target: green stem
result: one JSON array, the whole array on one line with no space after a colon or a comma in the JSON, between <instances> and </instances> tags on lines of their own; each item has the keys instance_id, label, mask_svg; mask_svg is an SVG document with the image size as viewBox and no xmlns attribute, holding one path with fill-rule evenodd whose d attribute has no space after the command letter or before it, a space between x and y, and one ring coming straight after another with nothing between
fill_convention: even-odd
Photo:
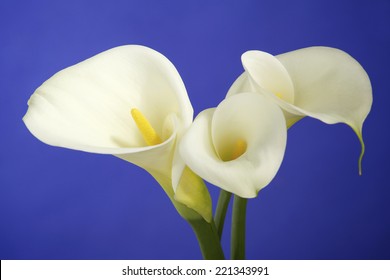
<instances>
[{"instance_id":1,"label":"green stem","mask_svg":"<svg viewBox=\"0 0 390 280\"><path fill-rule=\"evenodd\" d=\"M241 260L245 259L245 237L246 215L246 211L247 199L239 197L240 196L235 195L234 198L232 218L231 244L231 259L236 260Z\"/></svg>"},{"instance_id":2,"label":"green stem","mask_svg":"<svg viewBox=\"0 0 390 280\"><path fill-rule=\"evenodd\" d=\"M226 213L227 211L231 196L231 193L221 189L218 201L214 220L215 220L215 224L217 231L219 239L221 240L224 225Z\"/></svg>"},{"instance_id":3,"label":"green stem","mask_svg":"<svg viewBox=\"0 0 390 280\"><path fill-rule=\"evenodd\" d=\"M194 220L186 220L191 224L192 228L196 235L202 254L203 258L206 260L221 260L225 259L223 251L220 242L214 223L209 223L202 219L196 219Z\"/></svg>"},{"instance_id":4,"label":"green stem","mask_svg":"<svg viewBox=\"0 0 390 280\"><path fill-rule=\"evenodd\" d=\"M207 222L199 213L180 202L175 199L174 196L175 194L172 187L171 179L168 177L156 172L150 172L153 176L159 183L162 187L170 199L177 211L191 226L196 236L204 259L225 259L224 255L216 229L213 221L211 217L211 223Z\"/></svg>"}]
</instances>

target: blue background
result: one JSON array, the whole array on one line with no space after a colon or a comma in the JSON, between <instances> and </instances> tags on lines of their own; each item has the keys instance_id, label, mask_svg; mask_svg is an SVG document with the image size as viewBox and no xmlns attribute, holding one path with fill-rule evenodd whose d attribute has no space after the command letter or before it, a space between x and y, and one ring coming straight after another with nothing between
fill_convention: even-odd
<instances>
[{"instance_id":1,"label":"blue background","mask_svg":"<svg viewBox=\"0 0 390 280\"><path fill-rule=\"evenodd\" d=\"M361 63L370 76L374 94L374 106L364 126L364 136L367 148L363 164L363 176L358 176L357 161L360 149L357 137L345 124L329 125L307 118L295 125L288 133L288 146L283 164L275 180L248 204L247 257L253 259L390 259L389 100L390 0L356 1L352 0L298 1L123 1L31 1L1 0L0 5L0 126L1 130L0 179L0 259L201 259L196 240L189 226L178 216L161 189L144 170L114 157L68 150L45 145L31 135L21 120L26 111L28 98L39 85L56 72L102 51L122 44L142 44L158 50L175 64L185 83L196 114L204 109L216 106L224 97L230 85L242 71L240 56L246 50L257 49L276 54L314 45L323 45L339 48L349 53ZM222 241L228 256L229 221ZM210 191L215 202L219 189L210 185Z\"/></svg>"}]
</instances>

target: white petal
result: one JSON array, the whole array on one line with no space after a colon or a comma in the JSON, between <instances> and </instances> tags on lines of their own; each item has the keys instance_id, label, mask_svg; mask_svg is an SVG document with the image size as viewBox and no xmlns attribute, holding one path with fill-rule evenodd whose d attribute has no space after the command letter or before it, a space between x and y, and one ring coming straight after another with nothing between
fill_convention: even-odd
<instances>
[{"instance_id":1,"label":"white petal","mask_svg":"<svg viewBox=\"0 0 390 280\"><path fill-rule=\"evenodd\" d=\"M367 74L358 62L346 53L338 49L323 47L310 47L312 48L301 49L277 56L277 57L286 68L294 84L295 90L295 98L294 105L303 110L308 115L328 123L344 122L357 129L360 128L363 122L370 110L372 103L372 91L370 82Z\"/></svg>"},{"instance_id":2,"label":"white petal","mask_svg":"<svg viewBox=\"0 0 390 280\"><path fill-rule=\"evenodd\" d=\"M253 87L253 84L249 81L250 77L249 77L247 72L245 72L241 74L231 86L229 89L227 94L226 97L229 97L233 95L238 93L249 92L256 92L256 88Z\"/></svg>"},{"instance_id":3,"label":"white petal","mask_svg":"<svg viewBox=\"0 0 390 280\"><path fill-rule=\"evenodd\" d=\"M180 153L188 166L197 174L211 183L237 195L247 198L255 197L260 189L266 186L274 177L282 161L286 143L286 130L284 117L280 109L261 95L249 93L243 93L223 100L216 109L209 109L201 112L183 138L180 144ZM226 156L228 147L232 147L236 139L241 139L247 142L247 148L245 153L236 159L228 161L219 155Z\"/></svg>"},{"instance_id":4,"label":"white petal","mask_svg":"<svg viewBox=\"0 0 390 280\"><path fill-rule=\"evenodd\" d=\"M172 173L171 171L172 179L172 186L175 193L177 189L177 187L181 178L186 165L180 154L179 149L179 145L176 145L176 149L174 155L172 163Z\"/></svg>"},{"instance_id":5,"label":"white petal","mask_svg":"<svg viewBox=\"0 0 390 280\"><path fill-rule=\"evenodd\" d=\"M265 52L257 51L248 51L243 54L241 58L243 66L247 74L250 78L256 85L269 92L281 98L289 103L294 103L294 89L293 84L288 73L282 64L272 55Z\"/></svg>"},{"instance_id":6,"label":"white petal","mask_svg":"<svg viewBox=\"0 0 390 280\"><path fill-rule=\"evenodd\" d=\"M306 115L299 110L299 109L289 103L284 101L278 97L273 93L257 85L250 77L246 71L240 75L232 85L228 91L226 98L228 98L234 95L239 94L245 92L249 92L261 94L265 96L270 99L281 107L282 109L286 108L290 111L282 110L285 117L287 127L289 128L303 117Z\"/></svg>"},{"instance_id":7,"label":"white petal","mask_svg":"<svg viewBox=\"0 0 390 280\"><path fill-rule=\"evenodd\" d=\"M253 92L262 94L276 103L282 108L285 116L287 126L289 127L304 116L306 115L303 111L291 104L294 102L294 91L293 84L285 67L273 56L267 53L259 51L247 51L241 57L243 65L246 71L236 79L230 88L226 96L227 97L244 92Z\"/></svg>"},{"instance_id":8,"label":"white petal","mask_svg":"<svg viewBox=\"0 0 390 280\"><path fill-rule=\"evenodd\" d=\"M286 68L290 75L295 87L295 100L294 105L307 115L329 124L342 122L348 124L357 134L362 145L362 151L359 162L359 168L364 151L364 144L362 138L362 127L365 119L370 111L372 104L372 90L370 81L368 75L362 67L356 60L346 53L338 49L323 47L312 47L291 52L277 56L277 57Z\"/></svg>"},{"instance_id":9,"label":"white petal","mask_svg":"<svg viewBox=\"0 0 390 280\"><path fill-rule=\"evenodd\" d=\"M131 108L137 108L145 115L157 132L167 143L173 141L174 131L178 131L190 125L192 121L193 111L183 83L177 71L170 61L158 52L143 46L130 45L111 49L59 72L44 83L34 92L29 101L29 108L23 119L29 130L38 138L47 144L96 153L123 155L122 158L130 158L129 154L144 151L161 148L164 144L150 147L146 146L130 114ZM166 125L172 122L172 118L177 118L177 124Z\"/></svg>"}]
</instances>

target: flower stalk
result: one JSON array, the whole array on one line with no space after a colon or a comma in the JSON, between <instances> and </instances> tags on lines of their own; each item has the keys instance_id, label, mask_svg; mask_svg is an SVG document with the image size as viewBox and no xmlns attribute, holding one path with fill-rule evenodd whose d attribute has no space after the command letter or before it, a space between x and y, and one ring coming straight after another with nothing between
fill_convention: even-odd
<instances>
[{"instance_id":1,"label":"flower stalk","mask_svg":"<svg viewBox=\"0 0 390 280\"><path fill-rule=\"evenodd\" d=\"M209 223L202 219L196 219L194 220L188 220L188 221L192 228L197 238L199 246L201 250L203 258L206 260L221 260L225 259L223 250L221 246L219 237L214 222Z\"/></svg>"},{"instance_id":2,"label":"flower stalk","mask_svg":"<svg viewBox=\"0 0 390 280\"><path fill-rule=\"evenodd\" d=\"M239 197L240 196L235 195L233 205L232 221L231 242L231 260L245 260L245 243L246 221L246 213L247 199Z\"/></svg>"},{"instance_id":3,"label":"flower stalk","mask_svg":"<svg viewBox=\"0 0 390 280\"><path fill-rule=\"evenodd\" d=\"M224 225L226 214L231 197L231 193L221 189L215 213L214 219L219 239L221 239L224 226Z\"/></svg>"}]
</instances>

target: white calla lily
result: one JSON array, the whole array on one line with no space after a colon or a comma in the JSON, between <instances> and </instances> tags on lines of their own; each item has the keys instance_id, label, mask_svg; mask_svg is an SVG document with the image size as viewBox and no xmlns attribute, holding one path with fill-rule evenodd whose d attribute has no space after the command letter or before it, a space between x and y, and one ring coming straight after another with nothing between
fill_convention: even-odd
<instances>
[{"instance_id":1,"label":"white calla lily","mask_svg":"<svg viewBox=\"0 0 390 280\"><path fill-rule=\"evenodd\" d=\"M284 154L286 143L286 126L283 114L279 107L262 96L254 93L243 93L221 101L217 108L207 109L199 114L190 128L182 138L179 148L180 154L188 166L196 173L209 182L225 190L244 198L256 197L259 190L266 186L276 174L281 164Z\"/></svg>"},{"instance_id":2,"label":"white calla lily","mask_svg":"<svg viewBox=\"0 0 390 280\"><path fill-rule=\"evenodd\" d=\"M362 125L372 106L372 90L368 75L359 63L349 55L341 50L325 47L310 47L275 56L259 51L248 51L242 55L242 61L245 71L232 85L227 95L228 97L244 91L259 92L271 99L283 109L289 127L306 115L312 117L329 124L344 123L348 125L355 131L362 145L362 150L359 161L359 172L361 172L361 160L364 153L364 143L362 137Z\"/></svg>"},{"instance_id":3,"label":"white calla lily","mask_svg":"<svg viewBox=\"0 0 390 280\"><path fill-rule=\"evenodd\" d=\"M80 63L60 71L41 85L30 98L28 111L23 119L28 129L40 140L51 145L100 154L111 154L142 167L156 178L173 201L172 177L179 182L184 166L179 157L175 156L176 144L181 135L192 123L193 110L181 77L171 62L161 54L147 47L135 45L128 45L114 48L99 54ZM202 205L201 215L207 220L211 219L211 201L206 201L209 205ZM199 182L197 186L201 189L202 197L207 200L208 194ZM172 175L172 170L177 171Z\"/></svg>"}]
</instances>

